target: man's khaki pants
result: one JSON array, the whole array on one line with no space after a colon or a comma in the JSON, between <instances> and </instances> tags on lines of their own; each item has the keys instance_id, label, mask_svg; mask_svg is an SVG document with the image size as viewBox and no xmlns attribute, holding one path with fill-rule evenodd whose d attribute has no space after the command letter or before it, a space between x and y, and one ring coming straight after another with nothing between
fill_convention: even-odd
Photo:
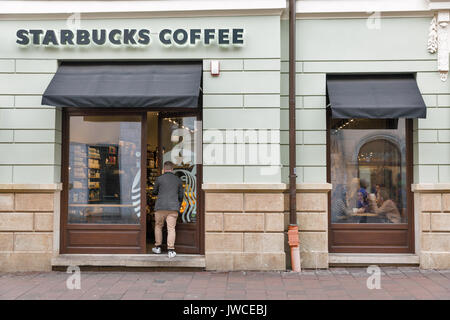
<instances>
[{"instance_id":1,"label":"man's khaki pants","mask_svg":"<svg viewBox=\"0 0 450 320\"><path fill-rule=\"evenodd\" d=\"M176 235L175 229L178 216L178 211L161 210L155 212L155 246L160 246L162 243L162 229L164 225L164 221L168 222L167 223L167 229L168 233L167 238L167 248L170 250L174 250L174 247Z\"/></svg>"}]
</instances>

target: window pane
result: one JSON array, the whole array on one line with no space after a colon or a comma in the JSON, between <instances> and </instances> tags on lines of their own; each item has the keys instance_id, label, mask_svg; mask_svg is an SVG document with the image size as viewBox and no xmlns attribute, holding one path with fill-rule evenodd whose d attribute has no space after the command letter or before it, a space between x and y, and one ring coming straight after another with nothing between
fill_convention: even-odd
<instances>
[{"instance_id":1,"label":"window pane","mask_svg":"<svg viewBox=\"0 0 450 320\"><path fill-rule=\"evenodd\" d=\"M182 179L185 192L178 220L178 223L195 223L197 218L197 185L196 162L196 146L195 141L196 133L196 117L175 117L173 118L164 118L162 122L162 134L161 138L163 163L167 161L172 161L175 165L174 173Z\"/></svg>"},{"instance_id":2,"label":"window pane","mask_svg":"<svg viewBox=\"0 0 450 320\"><path fill-rule=\"evenodd\" d=\"M128 224L139 224L139 219L141 212L140 200L141 194L140 182L141 170L141 121L140 117L106 116L78 116L70 118L69 184L69 208L68 223Z\"/></svg>"},{"instance_id":3,"label":"window pane","mask_svg":"<svg viewBox=\"0 0 450 320\"><path fill-rule=\"evenodd\" d=\"M331 170L331 180L333 187L331 199L331 215L333 223L407 223L406 196L406 162L405 119L333 119L330 134Z\"/></svg>"}]
</instances>

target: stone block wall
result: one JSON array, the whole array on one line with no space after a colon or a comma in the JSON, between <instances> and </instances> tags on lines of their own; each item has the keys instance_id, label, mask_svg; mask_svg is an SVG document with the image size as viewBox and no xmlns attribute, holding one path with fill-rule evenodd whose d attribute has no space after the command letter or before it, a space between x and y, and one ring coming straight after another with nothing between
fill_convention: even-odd
<instances>
[{"instance_id":1,"label":"stone block wall","mask_svg":"<svg viewBox=\"0 0 450 320\"><path fill-rule=\"evenodd\" d=\"M46 271L51 270L51 261L53 245L53 219L55 207L55 192L36 190L32 191L0 188L0 272Z\"/></svg>"},{"instance_id":2,"label":"stone block wall","mask_svg":"<svg viewBox=\"0 0 450 320\"><path fill-rule=\"evenodd\" d=\"M426 269L446 269L450 268L450 186L443 188L428 189L421 185L415 186L415 199L416 209L419 215L419 227L420 241L419 245L420 251L420 267Z\"/></svg>"},{"instance_id":3,"label":"stone block wall","mask_svg":"<svg viewBox=\"0 0 450 320\"><path fill-rule=\"evenodd\" d=\"M284 240L284 195L282 190L252 190L248 184L240 190L220 189L211 190L204 186L205 194L205 254L207 270L286 270Z\"/></svg>"},{"instance_id":4,"label":"stone block wall","mask_svg":"<svg viewBox=\"0 0 450 320\"><path fill-rule=\"evenodd\" d=\"M205 246L206 268L210 270L284 270L290 267L290 250L287 240L287 232L289 221L289 206L288 189L285 184L274 184L269 186L245 184L210 184L203 187L205 191ZM328 193L331 188L330 184L297 184L297 222L299 226L299 236L302 268L328 268Z\"/></svg>"},{"instance_id":5,"label":"stone block wall","mask_svg":"<svg viewBox=\"0 0 450 320\"><path fill-rule=\"evenodd\" d=\"M297 185L297 222L299 229L299 238L301 267L308 269L317 269L328 268L328 193L331 188L331 184L301 184ZM289 195L285 194L285 232L287 233L289 222ZM287 265L290 269L290 252L286 234L285 242L287 257Z\"/></svg>"}]
</instances>

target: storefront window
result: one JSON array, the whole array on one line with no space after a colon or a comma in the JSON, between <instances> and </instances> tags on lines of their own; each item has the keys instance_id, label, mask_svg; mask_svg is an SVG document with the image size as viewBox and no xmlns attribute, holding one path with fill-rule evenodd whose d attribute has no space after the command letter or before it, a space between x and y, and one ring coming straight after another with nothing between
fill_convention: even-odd
<instances>
[{"instance_id":1,"label":"storefront window","mask_svg":"<svg viewBox=\"0 0 450 320\"><path fill-rule=\"evenodd\" d=\"M68 218L69 223L124 224L138 224L141 212L141 189L140 185L141 167L141 117L127 116L71 116L70 121L69 181Z\"/></svg>"},{"instance_id":2,"label":"storefront window","mask_svg":"<svg viewBox=\"0 0 450 320\"><path fill-rule=\"evenodd\" d=\"M170 118L163 118L162 123L162 134L161 138L162 156L163 162L172 161L175 165L174 173L182 179L185 192L184 197L180 211L179 220L180 223L195 223L197 219L197 181L196 158L196 146L195 142L196 132L196 117L174 117Z\"/></svg>"},{"instance_id":3,"label":"storefront window","mask_svg":"<svg viewBox=\"0 0 450 320\"><path fill-rule=\"evenodd\" d=\"M332 119L330 135L331 177L333 188L331 199L331 215L333 223L407 223L406 198L406 154L405 119Z\"/></svg>"}]
</instances>

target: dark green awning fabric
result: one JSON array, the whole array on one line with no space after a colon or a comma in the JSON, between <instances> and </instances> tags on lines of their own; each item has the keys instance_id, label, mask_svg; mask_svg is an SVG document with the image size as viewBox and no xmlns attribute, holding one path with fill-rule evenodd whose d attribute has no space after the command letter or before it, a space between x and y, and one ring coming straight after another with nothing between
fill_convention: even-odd
<instances>
[{"instance_id":1,"label":"dark green awning fabric","mask_svg":"<svg viewBox=\"0 0 450 320\"><path fill-rule=\"evenodd\" d=\"M372 75L368 76L348 75L327 75L327 87L329 100L333 118L376 118L380 119L407 118L426 118L426 107L423 99L413 75L407 74L399 75Z\"/></svg>"},{"instance_id":2,"label":"dark green awning fabric","mask_svg":"<svg viewBox=\"0 0 450 320\"><path fill-rule=\"evenodd\" d=\"M202 70L202 64L198 62L193 63L127 62L63 62L59 67L55 75L44 93L42 100L43 105L66 107L95 108L141 108L150 107L173 108L197 108L198 102Z\"/></svg>"}]
</instances>

